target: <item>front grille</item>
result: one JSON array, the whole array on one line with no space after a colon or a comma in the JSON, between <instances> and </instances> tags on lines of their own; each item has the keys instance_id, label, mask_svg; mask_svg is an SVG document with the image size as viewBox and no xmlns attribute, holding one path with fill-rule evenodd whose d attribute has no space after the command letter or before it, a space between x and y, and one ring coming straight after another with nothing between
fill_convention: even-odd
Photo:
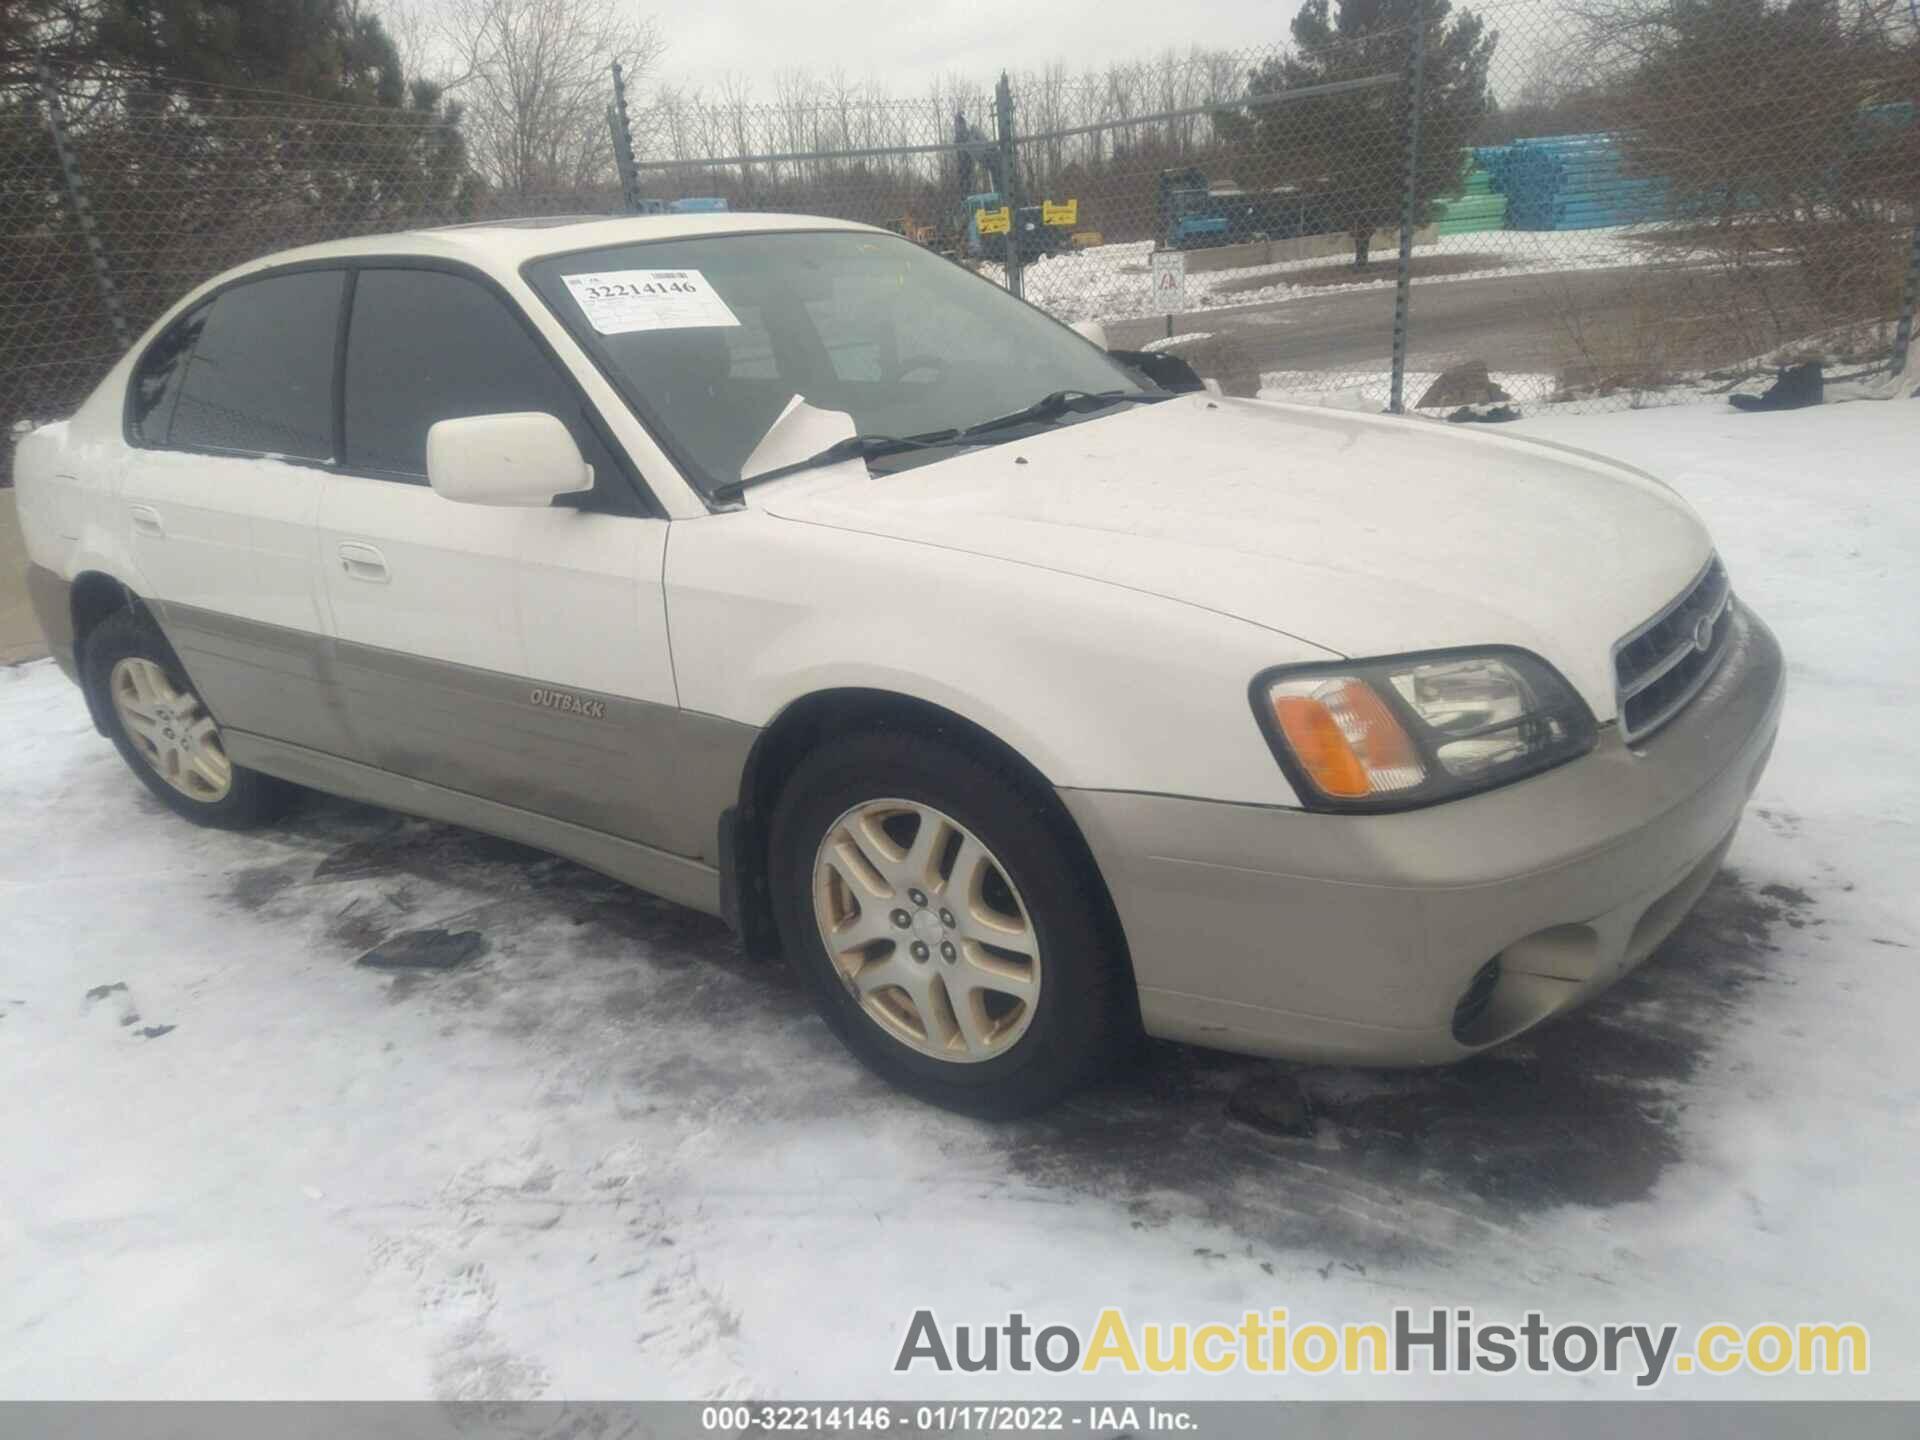
<instances>
[{"instance_id":1,"label":"front grille","mask_svg":"<svg viewBox=\"0 0 1920 1440\"><path fill-rule=\"evenodd\" d=\"M1692 585L1662 611L1616 644L1614 659L1619 721L1624 738L1630 742L1647 736L1676 715L1708 681L1727 651L1732 594L1726 573L1717 555Z\"/></svg>"}]
</instances>

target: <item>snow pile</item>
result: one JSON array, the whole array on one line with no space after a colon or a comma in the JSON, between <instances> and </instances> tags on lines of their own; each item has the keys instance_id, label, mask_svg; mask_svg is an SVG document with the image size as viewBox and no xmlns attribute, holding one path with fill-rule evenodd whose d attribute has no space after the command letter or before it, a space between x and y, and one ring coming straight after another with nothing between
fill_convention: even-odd
<instances>
[{"instance_id":1,"label":"snow pile","mask_svg":"<svg viewBox=\"0 0 1920 1440\"><path fill-rule=\"evenodd\" d=\"M1389 403L1391 392L1391 370L1330 376L1325 372L1273 371L1261 373L1259 398L1290 403L1356 410L1382 411ZM1542 401L1556 390L1555 376L1534 372L1490 371L1491 382L1507 392L1517 407ZM1416 409L1423 395L1443 372L1428 370L1408 370L1403 381L1403 401L1409 410ZM1447 405L1430 413L1440 414L1460 407Z\"/></svg>"},{"instance_id":2,"label":"snow pile","mask_svg":"<svg viewBox=\"0 0 1920 1440\"><path fill-rule=\"evenodd\" d=\"M1888 400L1920 397L1920 324L1916 324L1904 354L1897 365L1891 365L1879 374L1865 376L1827 387L1828 399Z\"/></svg>"},{"instance_id":3,"label":"snow pile","mask_svg":"<svg viewBox=\"0 0 1920 1440\"><path fill-rule=\"evenodd\" d=\"M1493 381L1507 391L1515 408L1541 415L1597 400L1644 409L1725 401L1733 395L1757 395L1769 389L1781 368L1815 358L1824 363L1827 401L1906 398L1920 393L1920 330L1916 331L1904 366L1892 367L1881 357L1893 347L1894 327L1889 321L1836 327L1709 371L1689 371L1648 383L1566 389L1561 375L1545 372L1491 371ZM1339 374L1317 371L1263 371L1258 398L1355 410L1384 410L1390 398L1391 370L1377 369ZM1404 383L1405 405L1411 410L1441 371L1408 370Z\"/></svg>"},{"instance_id":4,"label":"snow pile","mask_svg":"<svg viewBox=\"0 0 1920 1440\"><path fill-rule=\"evenodd\" d=\"M1143 352L1154 352L1172 350L1176 351L1183 345L1196 344L1214 339L1214 332L1198 331L1181 333L1150 340L1140 347Z\"/></svg>"}]
</instances>

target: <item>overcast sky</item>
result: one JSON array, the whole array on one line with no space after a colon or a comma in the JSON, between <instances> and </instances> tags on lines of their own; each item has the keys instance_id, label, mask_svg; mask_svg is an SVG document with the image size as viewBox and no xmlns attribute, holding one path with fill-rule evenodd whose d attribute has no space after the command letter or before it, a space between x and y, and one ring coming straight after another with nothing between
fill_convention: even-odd
<instances>
[{"instance_id":1,"label":"overcast sky","mask_svg":"<svg viewBox=\"0 0 1920 1440\"><path fill-rule=\"evenodd\" d=\"M749 79L756 95L771 101L775 73L796 68L826 74L838 66L853 80L878 79L894 96L920 95L941 76L961 75L987 89L1002 69L1034 68L1058 58L1076 69L1194 47L1229 50L1284 41L1297 0L963 0L685 0L679 4L629 0L636 14L653 16L668 42L662 71L651 81L712 90L729 74ZM431 10L436 0L413 0Z\"/></svg>"},{"instance_id":2,"label":"overcast sky","mask_svg":"<svg viewBox=\"0 0 1920 1440\"><path fill-rule=\"evenodd\" d=\"M1024 0L797 0L698 0L681 8L650 7L669 41L665 67L675 82L709 87L729 71L746 74L759 89L779 69L796 67L825 73L838 65L855 79L878 78L895 94L917 94L942 75L960 74L988 85L1001 69L1036 68L1050 60L1065 59L1074 69L1199 45L1212 49L1272 44L1283 39L1295 5L1289 0Z\"/></svg>"}]
</instances>

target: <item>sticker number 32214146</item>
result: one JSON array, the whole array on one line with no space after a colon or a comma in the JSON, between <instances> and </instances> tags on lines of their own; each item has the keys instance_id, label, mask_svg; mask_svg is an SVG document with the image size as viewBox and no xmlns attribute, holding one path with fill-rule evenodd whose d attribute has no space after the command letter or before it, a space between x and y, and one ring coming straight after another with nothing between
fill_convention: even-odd
<instances>
[{"instance_id":1,"label":"sticker number 32214146","mask_svg":"<svg viewBox=\"0 0 1920 1440\"><path fill-rule=\"evenodd\" d=\"M648 330L738 326L740 321L698 270L623 271L570 274L561 278L595 331L609 335Z\"/></svg>"},{"instance_id":2,"label":"sticker number 32214146","mask_svg":"<svg viewBox=\"0 0 1920 1440\"><path fill-rule=\"evenodd\" d=\"M684 279L671 279L637 284L627 283L608 284L585 287L587 297L597 300L615 299L633 296L672 295L688 295L697 293L697 287Z\"/></svg>"}]
</instances>

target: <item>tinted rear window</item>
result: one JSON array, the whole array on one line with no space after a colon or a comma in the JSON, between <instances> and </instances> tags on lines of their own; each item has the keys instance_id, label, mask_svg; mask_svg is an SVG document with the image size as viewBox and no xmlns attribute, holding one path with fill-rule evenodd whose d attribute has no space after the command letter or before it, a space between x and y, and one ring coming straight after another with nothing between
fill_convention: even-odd
<instances>
[{"instance_id":1,"label":"tinted rear window","mask_svg":"<svg viewBox=\"0 0 1920 1440\"><path fill-rule=\"evenodd\" d=\"M171 325L145 353L133 380L130 409L131 425L136 438L147 445L166 446L180 391L196 342L205 323L208 307L203 304Z\"/></svg>"},{"instance_id":2,"label":"tinted rear window","mask_svg":"<svg viewBox=\"0 0 1920 1440\"><path fill-rule=\"evenodd\" d=\"M343 275L340 271L309 271L248 282L222 292L208 307L178 392L166 443L178 446L276 454L321 461L332 457L332 371Z\"/></svg>"}]
</instances>

